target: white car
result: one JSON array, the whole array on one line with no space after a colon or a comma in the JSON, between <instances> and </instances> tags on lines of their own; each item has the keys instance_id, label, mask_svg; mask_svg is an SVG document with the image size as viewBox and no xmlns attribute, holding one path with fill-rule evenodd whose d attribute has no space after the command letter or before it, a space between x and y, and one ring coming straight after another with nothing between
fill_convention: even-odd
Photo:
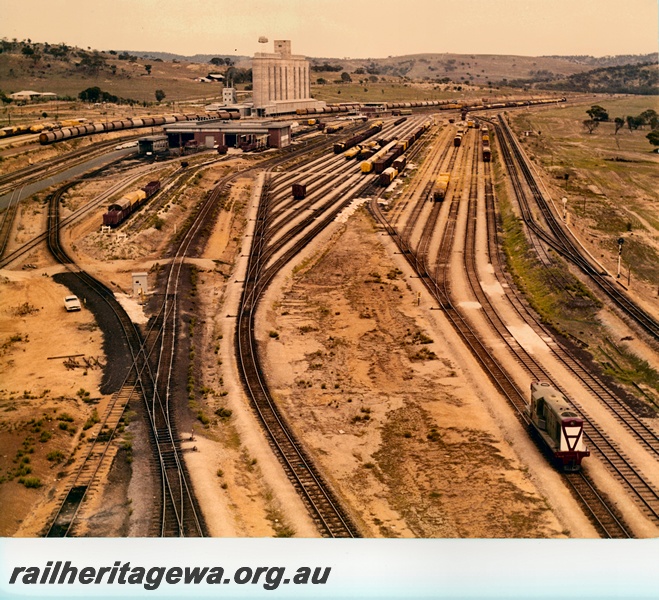
<instances>
[{"instance_id":1,"label":"white car","mask_svg":"<svg viewBox=\"0 0 659 600\"><path fill-rule=\"evenodd\" d=\"M81 304L77 296L73 295L64 297L64 306L68 312L75 311L81 311Z\"/></svg>"}]
</instances>

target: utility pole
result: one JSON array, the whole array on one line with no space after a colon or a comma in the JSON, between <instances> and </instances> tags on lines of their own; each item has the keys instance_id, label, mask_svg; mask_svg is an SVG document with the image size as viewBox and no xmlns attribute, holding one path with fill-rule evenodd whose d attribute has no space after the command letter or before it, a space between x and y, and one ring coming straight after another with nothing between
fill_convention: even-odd
<instances>
[{"instance_id":1,"label":"utility pole","mask_svg":"<svg viewBox=\"0 0 659 600\"><path fill-rule=\"evenodd\" d=\"M619 252L618 252L617 273L617 279L621 278L620 277L621 263L621 258L622 248L625 240L622 237L618 239L618 248Z\"/></svg>"}]
</instances>

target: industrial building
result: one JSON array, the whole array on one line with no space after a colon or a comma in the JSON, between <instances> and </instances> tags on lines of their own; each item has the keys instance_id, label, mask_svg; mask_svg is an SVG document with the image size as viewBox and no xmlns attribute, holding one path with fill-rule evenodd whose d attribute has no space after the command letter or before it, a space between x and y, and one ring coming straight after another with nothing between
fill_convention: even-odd
<instances>
[{"instance_id":1,"label":"industrial building","mask_svg":"<svg viewBox=\"0 0 659 600\"><path fill-rule=\"evenodd\" d=\"M293 114L298 109L321 108L325 106L324 102L317 101L311 98L310 89L310 70L309 63L302 55L292 55L291 50L291 42L287 40L275 40L274 45L275 53L255 53L252 63L253 95L254 110L257 116L267 116L279 114Z\"/></svg>"},{"instance_id":2,"label":"industrial building","mask_svg":"<svg viewBox=\"0 0 659 600\"><path fill-rule=\"evenodd\" d=\"M267 148L280 148L290 145L291 139L291 123L280 121L225 121L217 119L181 122L164 125L163 130L167 137L170 148L217 148L223 146L248 150Z\"/></svg>"},{"instance_id":3,"label":"industrial building","mask_svg":"<svg viewBox=\"0 0 659 600\"><path fill-rule=\"evenodd\" d=\"M155 135L153 136L148 136L138 139L138 155L144 157L155 157L167 154L169 147L167 135Z\"/></svg>"}]
</instances>

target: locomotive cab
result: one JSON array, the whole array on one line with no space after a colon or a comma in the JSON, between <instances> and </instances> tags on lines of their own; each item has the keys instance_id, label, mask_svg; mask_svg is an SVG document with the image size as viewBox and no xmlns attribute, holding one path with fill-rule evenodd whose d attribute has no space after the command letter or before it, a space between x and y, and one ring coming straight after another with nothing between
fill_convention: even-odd
<instances>
[{"instance_id":1,"label":"locomotive cab","mask_svg":"<svg viewBox=\"0 0 659 600\"><path fill-rule=\"evenodd\" d=\"M567 471L575 471L579 470L582 459L590 454L585 444L583 430L583 420L569 404L565 396L547 382L533 382L531 386L531 402L528 408L528 412L531 423L538 433L543 441L550 449L556 461Z\"/></svg>"}]
</instances>

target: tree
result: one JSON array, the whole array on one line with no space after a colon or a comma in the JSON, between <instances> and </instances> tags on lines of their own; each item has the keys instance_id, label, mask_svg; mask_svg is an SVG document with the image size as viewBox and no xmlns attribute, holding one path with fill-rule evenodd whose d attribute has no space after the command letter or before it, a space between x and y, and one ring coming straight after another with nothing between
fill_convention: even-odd
<instances>
[{"instance_id":1,"label":"tree","mask_svg":"<svg viewBox=\"0 0 659 600\"><path fill-rule=\"evenodd\" d=\"M162 101L166 96L165 92L163 90L159 89L155 91L155 97L157 101L158 102L162 102Z\"/></svg>"},{"instance_id":2,"label":"tree","mask_svg":"<svg viewBox=\"0 0 659 600\"><path fill-rule=\"evenodd\" d=\"M659 147L659 129L655 129L646 135L646 137L652 145L657 146Z\"/></svg>"},{"instance_id":3,"label":"tree","mask_svg":"<svg viewBox=\"0 0 659 600\"><path fill-rule=\"evenodd\" d=\"M588 130L589 134L593 134L591 133L598 127L599 123L600 122L593 119L588 119L583 121L583 123L584 127Z\"/></svg>"},{"instance_id":4,"label":"tree","mask_svg":"<svg viewBox=\"0 0 659 600\"><path fill-rule=\"evenodd\" d=\"M595 121L608 121L609 117L608 112L602 107L598 105L593 105L587 112L591 119Z\"/></svg>"},{"instance_id":5,"label":"tree","mask_svg":"<svg viewBox=\"0 0 659 600\"><path fill-rule=\"evenodd\" d=\"M656 129L658 120L658 115L656 111L652 109L647 109L637 116L640 121L641 119L644 125L649 124L652 129Z\"/></svg>"},{"instance_id":6,"label":"tree","mask_svg":"<svg viewBox=\"0 0 659 600\"><path fill-rule=\"evenodd\" d=\"M341 82L344 83L348 83L352 82L352 80L350 74L344 71L344 72L341 73Z\"/></svg>"},{"instance_id":7,"label":"tree","mask_svg":"<svg viewBox=\"0 0 659 600\"><path fill-rule=\"evenodd\" d=\"M152 65L148 64L147 64L145 65L144 65L146 72L147 70L147 75L151 75L151 73Z\"/></svg>"},{"instance_id":8,"label":"tree","mask_svg":"<svg viewBox=\"0 0 659 600\"><path fill-rule=\"evenodd\" d=\"M614 121L615 125L615 132L613 133L617 134L620 129L624 127L625 123L625 119L621 117L616 117Z\"/></svg>"},{"instance_id":9,"label":"tree","mask_svg":"<svg viewBox=\"0 0 659 600\"><path fill-rule=\"evenodd\" d=\"M99 102L102 93L100 88L98 86L94 86L86 89L80 92L78 96L80 100L88 102L93 103Z\"/></svg>"},{"instance_id":10,"label":"tree","mask_svg":"<svg viewBox=\"0 0 659 600\"><path fill-rule=\"evenodd\" d=\"M210 64L217 66L225 64L224 59L217 57L215 57L209 60Z\"/></svg>"}]
</instances>

